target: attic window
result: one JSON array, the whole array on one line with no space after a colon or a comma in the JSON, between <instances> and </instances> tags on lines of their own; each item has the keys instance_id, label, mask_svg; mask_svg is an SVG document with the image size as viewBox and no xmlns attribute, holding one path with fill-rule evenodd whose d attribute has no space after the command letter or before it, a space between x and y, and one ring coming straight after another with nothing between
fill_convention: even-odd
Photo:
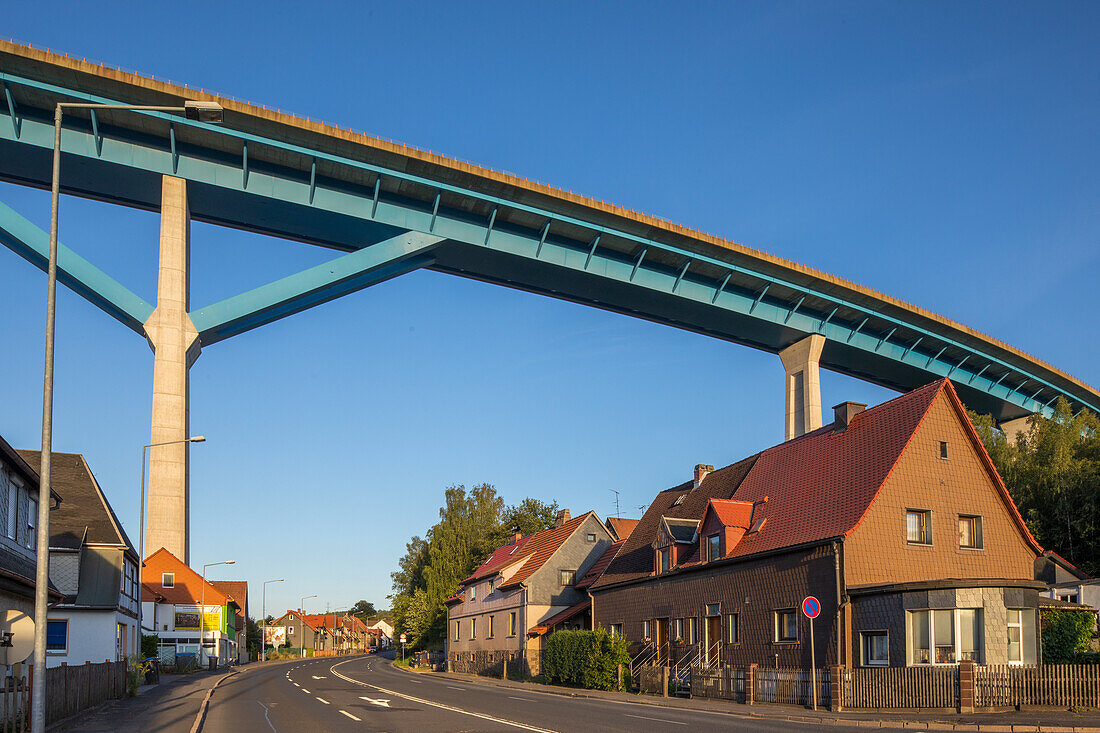
<instances>
[{"instance_id":1,"label":"attic window","mask_svg":"<svg viewBox=\"0 0 1100 733\"><path fill-rule=\"evenodd\" d=\"M759 519L755 521L749 531L749 533L755 533L760 532L768 519L765 517Z\"/></svg>"},{"instance_id":2,"label":"attic window","mask_svg":"<svg viewBox=\"0 0 1100 733\"><path fill-rule=\"evenodd\" d=\"M939 445L940 449L940 459L947 460L949 456L948 453L948 443L945 441L940 441Z\"/></svg>"},{"instance_id":3,"label":"attic window","mask_svg":"<svg viewBox=\"0 0 1100 733\"><path fill-rule=\"evenodd\" d=\"M508 554L511 555L518 549L518 545L514 546L513 547Z\"/></svg>"},{"instance_id":4,"label":"attic window","mask_svg":"<svg viewBox=\"0 0 1100 733\"><path fill-rule=\"evenodd\" d=\"M174 573L162 573L162 580L161 584L163 588L174 588Z\"/></svg>"},{"instance_id":5,"label":"attic window","mask_svg":"<svg viewBox=\"0 0 1100 733\"><path fill-rule=\"evenodd\" d=\"M687 494L683 494L679 496L674 502L672 506L677 506L681 505L687 496Z\"/></svg>"}]
</instances>

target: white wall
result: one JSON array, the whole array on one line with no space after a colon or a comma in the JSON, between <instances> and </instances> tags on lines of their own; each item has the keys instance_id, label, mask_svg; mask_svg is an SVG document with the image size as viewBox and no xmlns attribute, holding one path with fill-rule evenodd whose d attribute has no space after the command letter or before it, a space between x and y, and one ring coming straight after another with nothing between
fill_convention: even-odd
<instances>
[{"instance_id":1,"label":"white wall","mask_svg":"<svg viewBox=\"0 0 1100 733\"><path fill-rule=\"evenodd\" d=\"M60 666L63 662L71 666L88 662L99 663L109 660L116 661L116 624L125 623L128 642L126 652L131 655L136 654L135 641L136 620L112 610L95 611L91 610L57 609L48 611L48 620L68 619L68 638L67 653L61 654L47 651L47 667Z\"/></svg>"}]
</instances>

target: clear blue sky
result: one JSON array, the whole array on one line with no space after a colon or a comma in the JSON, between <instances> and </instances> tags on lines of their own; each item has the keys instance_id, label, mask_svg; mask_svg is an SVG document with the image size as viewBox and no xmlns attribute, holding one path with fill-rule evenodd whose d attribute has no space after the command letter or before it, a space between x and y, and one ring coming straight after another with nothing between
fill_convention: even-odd
<instances>
[{"instance_id":1,"label":"clear blue sky","mask_svg":"<svg viewBox=\"0 0 1100 733\"><path fill-rule=\"evenodd\" d=\"M898 296L1009 342L1090 383L1100 383L1096 287L1099 280L1100 5L1093 3L301 3L56 3L9 2L2 33L28 43L220 92L515 173L731 238ZM311 607L341 606L363 597L385 607L390 573L408 538L433 524L445 485L491 481L510 503L531 495L579 511L614 512L612 488L621 491L623 515L635 517L656 491L689 478L694 463L726 464L782 439L782 368L775 356L617 315L429 272L401 278L208 348L192 370L192 431L209 437L192 452L192 562L237 560L215 577L248 579L254 612L259 613L259 580L285 576L287 583L269 586L268 611L296 605L300 596L318 594ZM126 526L136 536L140 446L148 440L152 357L144 341L68 291L59 288L55 449L84 453ZM45 276L5 249L0 249L0 433L18 448L39 446ZM193 228L192 304L200 306L325 260L332 252L197 224ZM62 202L61 239L146 298L155 299L156 216L66 197ZM825 372L823 402L883 400L888 391ZM0 197L45 228L48 222L48 193L0 185Z\"/></svg>"}]
</instances>

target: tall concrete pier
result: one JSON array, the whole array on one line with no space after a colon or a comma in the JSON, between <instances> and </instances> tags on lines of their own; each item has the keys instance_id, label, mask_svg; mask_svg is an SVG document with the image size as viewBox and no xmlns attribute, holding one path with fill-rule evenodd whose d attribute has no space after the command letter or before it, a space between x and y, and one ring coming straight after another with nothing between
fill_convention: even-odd
<instances>
[{"instance_id":1,"label":"tall concrete pier","mask_svg":"<svg viewBox=\"0 0 1100 733\"><path fill-rule=\"evenodd\" d=\"M156 309L143 326L154 355L154 372L150 444L187 440L189 436L189 368L200 353L198 333L189 315L190 216L187 198L187 182L179 178L164 175L162 179L158 291ZM149 493L146 554L163 547L188 563L189 559L189 443L183 442L150 448Z\"/></svg>"},{"instance_id":2,"label":"tall concrete pier","mask_svg":"<svg viewBox=\"0 0 1100 733\"><path fill-rule=\"evenodd\" d=\"M818 334L813 334L787 347L779 352L786 374L785 385L785 441L822 427L822 414L819 369L819 359L826 339Z\"/></svg>"}]
</instances>

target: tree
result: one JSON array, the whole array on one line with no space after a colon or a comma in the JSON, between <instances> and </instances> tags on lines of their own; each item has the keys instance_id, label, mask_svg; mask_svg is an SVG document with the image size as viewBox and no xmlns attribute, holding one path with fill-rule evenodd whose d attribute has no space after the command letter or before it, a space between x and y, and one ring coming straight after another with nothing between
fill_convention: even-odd
<instances>
[{"instance_id":1,"label":"tree","mask_svg":"<svg viewBox=\"0 0 1100 733\"><path fill-rule=\"evenodd\" d=\"M349 610L349 614L365 621L375 616L377 612L373 604L365 600L358 600Z\"/></svg>"},{"instance_id":2,"label":"tree","mask_svg":"<svg viewBox=\"0 0 1100 733\"><path fill-rule=\"evenodd\" d=\"M1067 400L1059 398L1049 419L1037 413L1030 418L1028 432L1011 442L997 429L991 417L971 414L971 419L996 468L1031 531L1041 546L1054 550L1091 576L1100 575L1100 420L1088 410L1074 415Z\"/></svg>"},{"instance_id":3,"label":"tree","mask_svg":"<svg viewBox=\"0 0 1100 733\"><path fill-rule=\"evenodd\" d=\"M249 617L247 619L246 640L248 653L250 659L259 659L262 649L262 629L256 619Z\"/></svg>"},{"instance_id":4,"label":"tree","mask_svg":"<svg viewBox=\"0 0 1100 733\"><path fill-rule=\"evenodd\" d=\"M516 529L521 535L526 536L552 527L559 510L558 502L547 504L537 499L528 497L518 504L506 507L504 511L501 523L502 528L508 536Z\"/></svg>"}]
</instances>

